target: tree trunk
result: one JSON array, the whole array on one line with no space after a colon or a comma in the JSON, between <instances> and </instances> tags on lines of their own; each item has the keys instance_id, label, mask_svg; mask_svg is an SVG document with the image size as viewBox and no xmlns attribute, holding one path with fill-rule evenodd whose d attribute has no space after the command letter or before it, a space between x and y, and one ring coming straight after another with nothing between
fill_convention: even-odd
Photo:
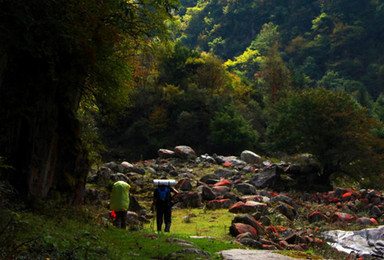
<instances>
[{"instance_id":1,"label":"tree trunk","mask_svg":"<svg viewBox=\"0 0 384 260\"><path fill-rule=\"evenodd\" d=\"M58 193L71 204L81 204L88 167L87 157L80 140L80 126L76 116L76 110L79 102L80 92L84 79L84 69L76 70L80 67L73 66L70 61L59 68L59 74L54 77L50 74L49 64L43 59L33 57L27 53L21 53L8 62L0 73L0 115L1 124L0 156L5 157L7 163L14 168L6 176L18 191L21 197L28 200L43 199Z\"/></svg>"}]
</instances>

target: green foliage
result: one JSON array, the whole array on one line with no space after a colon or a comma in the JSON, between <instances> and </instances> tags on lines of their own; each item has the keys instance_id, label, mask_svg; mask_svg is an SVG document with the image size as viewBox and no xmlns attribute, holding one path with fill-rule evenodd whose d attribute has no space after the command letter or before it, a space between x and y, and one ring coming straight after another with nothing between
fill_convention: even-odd
<instances>
[{"instance_id":1,"label":"green foliage","mask_svg":"<svg viewBox=\"0 0 384 260\"><path fill-rule=\"evenodd\" d=\"M366 1L362 3L349 3L345 1L279 1L272 3L260 0L250 2L214 0L216 1L203 1L187 8L187 14L180 19L188 18L181 30L183 34L181 38L183 43L191 47L211 52L228 61L226 65L233 72L252 80L260 68L260 58L266 56L269 48L278 40L281 44L282 56L285 62L290 61L295 84L301 87L307 85L313 86L320 85L325 82L318 82L329 70L339 74L339 78L360 82L363 87L368 92L360 91L358 99L368 94L375 100L382 91L379 68L383 63L379 54L384 50L382 46L384 28L382 24L383 5L378 1ZM363 102L367 102L367 98L362 98Z\"/></svg>"},{"instance_id":2,"label":"green foliage","mask_svg":"<svg viewBox=\"0 0 384 260\"><path fill-rule=\"evenodd\" d=\"M314 155L322 165L322 174L329 175L334 173L351 175L359 180L366 175L375 176L381 169L381 156L383 140L376 138L370 130L378 126L378 122L369 116L368 111L360 106L347 93L328 91L322 88L305 90L291 93L288 97L277 104L275 117L271 118L269 129L269 139L275 148L291 153L309 153ZM372 161L377 162L372 165Z\"/></svg>"},{"instance_id":3,"label":"green foliage","mask_svg":"<svg viewBox=\"0 0 384 260\"><path fill-rule=\"evenodd\" d=\"M211 120L210 125L210 131L211 133L209 139L211 144L214 148L213 150L221 151L221 153L230 153L239 154L243 150L248 149L252 149L256 144L258 138L258 134L232 106L227 106L224 111L216 113L215 117Z\"/></svg>"},{"instance_id":4,"label":"green foliage","mask_svg":"<svg viewBox=\"0 0 384 260\"><path fill-rule=\"evenodd\" d=\"M210 123L216 112L234 101L238 104L246 104L252 101L255 90L245 83L238 77L226 71L220 59L211 54L194 51L177 42L168 49L160 46L157 58L153 63L157 68L147 75L143 75L140 88L133 88L129 95L131 105L121 114L117 126L103 126L104 136L108 151L108 156L115 157L128 156L139 160L138 150L145 157L156 156L156 152L159 148L172 147L182 142L191 146L198 152L214 152L207 139L211 132ZM248 111L242 110L245 115L249 115ZM245 123L251 127L250 123ZM125 144L123 148L120 144Z\"/></svg>"},{"instance_id":5,"label":"green foliage","mask_svg":"<svg viewBox=\"0 0 384 260\"><path fill-rule=\"evenodd\" d=\"M278 45L276 42L270 49L268 55L263 63L261 67L261 76L258 83L263 89L266 97L273 103L284 97L291 87L291 80L290 72L282 59L278 50Z\"/></svg>"}]
</instances>

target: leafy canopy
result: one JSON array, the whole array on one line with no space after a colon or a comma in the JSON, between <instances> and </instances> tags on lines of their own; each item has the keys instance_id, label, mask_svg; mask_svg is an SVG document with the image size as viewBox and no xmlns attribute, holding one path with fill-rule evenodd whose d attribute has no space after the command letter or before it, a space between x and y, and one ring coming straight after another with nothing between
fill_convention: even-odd
<instances>
[{"instance_id":1,"label":"leafy canopy","mask_svg":"<svg viewBox=\"0 0 384 260\"><path fill-rule=\"evenodd\" d=\"M344 92L333 92L320 87L316 89L307 89L297 92L293 92L286 98L281 100L276 107L276 117L271 120L268 135L270 142L274 148L291 153L309 153L315 156L321 164L323 174L328 175L338 172L347 172L355 177L360 177L367 173L372 173L380 169L380 156L378 152L382 151L383 147L383 141L376 138L371 131L373 128L378 126L378 122L369 116L367 109L363 108L356 103L352 97ZM373 161L378 163L372 166Z\"/></svg>"}]
</instances>

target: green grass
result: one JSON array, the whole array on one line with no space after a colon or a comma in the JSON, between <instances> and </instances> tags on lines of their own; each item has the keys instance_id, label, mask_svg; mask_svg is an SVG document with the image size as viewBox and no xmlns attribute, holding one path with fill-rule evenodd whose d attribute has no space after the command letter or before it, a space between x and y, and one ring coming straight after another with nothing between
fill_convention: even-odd
<instances>
[{"instance_id":1,"label":"green grass","mask_svg":"<svg viewBox=\"0 0 384 260\"><path fill-rule=\"evenodd\" d=\"M222 250L240 247L237 245L221 239L197 239L189 238L190 235L212 235L219 237L226 232L219 228L213 233L200 231L193 226L182 226L188 223L181 223L178 218L185 213L176 211L171 233L164 233L156 234L149 226L145 226L143 231L131 231L117 229L109 224L105 225L98 221L95 217L98 213L88 208L75 209L71 208L59 209L52 209L46 208L38 212L17 212L1 208L2 219L0 229L3 232L0 237L0 259L10 258L19 259L145 259L168 259L170 254L186 247L168 241L171 237L193 242L196 248L210 253L212 258L221 259L215 253ZM204 221L201 213L197 213L199 221ZM203 225L201 230L205 229L210 226ZM181 259L188 259L187 256ZM193 225L193 222L188 224Z\"/></svg>"},{"instance_id":2,"label":"green grass","mask_svg":"<svg viewBox=\"0 0 384 260\"><path fill-rule=\"evenodd\" d=\"M233 218L233 214L228 211L228 209L211 210L197 209L182 209L173 211L172 218L172 223L171 232L189 236L208 236L213 237L219 239L230 239L229 233L229 229L231 222ZM183 218L189 216L190 216L187 222Z\"/></svg>"}]
</instances>

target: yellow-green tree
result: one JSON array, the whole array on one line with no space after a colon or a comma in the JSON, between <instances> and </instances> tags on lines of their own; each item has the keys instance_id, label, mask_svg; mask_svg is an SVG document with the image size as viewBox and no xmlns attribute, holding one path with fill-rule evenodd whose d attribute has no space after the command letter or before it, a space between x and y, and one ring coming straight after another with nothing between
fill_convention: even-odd
<instances>
[{"instance_id":1,"label":"yellow-green tree","mask_svg":"<svg viewBox=\"0 0 384 260\"><path fill-rule=\"evenodd\" d=\"M289 90L291 86L290 78L290 71L289 71L280 55L278 48L278 43L275 43L269 50L269 52L261 66L260 75L256 75L259 83L265 92L266 93L266 97L270 98L271 102L274 103L286 95Z\"/></svg>"}]
</instances>

